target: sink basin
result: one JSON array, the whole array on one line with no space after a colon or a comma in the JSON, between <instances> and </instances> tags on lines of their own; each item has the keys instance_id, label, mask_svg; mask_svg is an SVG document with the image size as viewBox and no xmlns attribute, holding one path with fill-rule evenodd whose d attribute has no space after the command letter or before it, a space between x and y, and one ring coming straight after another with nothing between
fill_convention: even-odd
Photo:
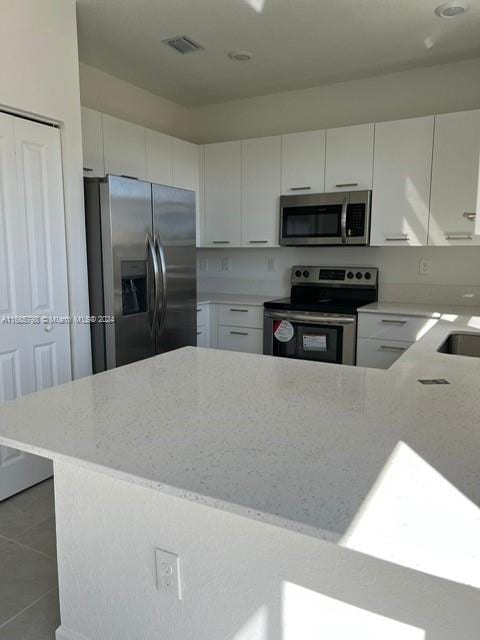
<instances>
[{"instance_id":1,"label":"sink basin","mask_svg":"<svg viewBox=\"0 0 480 640\"><path fill-rule=\"evenodd\" d=\"M438 350L438 352L449 354L476 357L480 357L480 334L452 333L448 337Z\"/></svg>"}]
</instances>

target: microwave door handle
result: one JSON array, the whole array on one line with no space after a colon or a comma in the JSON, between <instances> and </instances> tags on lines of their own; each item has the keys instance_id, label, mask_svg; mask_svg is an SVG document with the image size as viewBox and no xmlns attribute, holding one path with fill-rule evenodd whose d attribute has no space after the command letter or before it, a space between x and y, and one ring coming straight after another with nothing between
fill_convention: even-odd
<instances>
[{"instance_id":1,"label":"microwave door handle","mask_svg":"<svg viewBox=\"0 0 480 640\"><path fill-rule=\"evenodd\" d=\"M342 204L341 219L341 234L342 244L347 244L347 231L346 229L347 217L348 197L345 197Z\"/></svg>"}]
</instances>

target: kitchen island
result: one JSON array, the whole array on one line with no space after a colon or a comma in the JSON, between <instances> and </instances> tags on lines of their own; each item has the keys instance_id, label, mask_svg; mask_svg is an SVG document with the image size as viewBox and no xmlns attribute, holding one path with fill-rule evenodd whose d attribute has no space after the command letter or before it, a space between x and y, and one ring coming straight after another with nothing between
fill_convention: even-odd
<instances>
[{"instance_id":1,"label":"kitchen island","mask_svg":"<svg viewBox=\"0 0 480 640\"><path fill-rule=\"evenodd\" d=\"M59 573L62 625L57 633L58 640L188 639L281 640L347 637L349 623L356 637L441 640L478 638L480 595L475 578L469 580L438 570L427 571L416 562L402 564L384 553L378 558L351 543L352 535L400 443L457 490L475 511L471 522L477 523L480 500L480 359L436 353L446 336L454 330L480 331L480 317L466 312L439 321L387 371L287 360L255 355L187 348L27 396L0 409L0 443L54 459ZM180 585L165 589L156 561L156 549L179 555ZM463 550L460 534L443 553L463 553L458 562L478 568L478 550ZM448 385L423 385L417 379L447 379Z\"/></svg>"}]
</instances>

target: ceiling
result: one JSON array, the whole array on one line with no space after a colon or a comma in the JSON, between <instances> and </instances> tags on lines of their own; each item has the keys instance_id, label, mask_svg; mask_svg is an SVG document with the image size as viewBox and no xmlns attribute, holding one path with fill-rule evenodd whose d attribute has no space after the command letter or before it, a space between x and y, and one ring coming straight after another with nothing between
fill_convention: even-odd
<instances>
[{"instance_id":1,"label":"ceiling","mask_svg":"<svg viewBox=\"0 0 480 640\"><path fill-rule=\"evenodd\" d=\"M313 86L480 55L480 0L470 0L470 11L454 19L441 19L433 13L440 0L77 0L80 60L166 98L187 106L195 106ZM183 34L189 35L206 49L183 55L166 46L161 40ZM255 55L250 62L231 61L226 54L233 50L249 50Z\"/></svg>"}]
</instances>

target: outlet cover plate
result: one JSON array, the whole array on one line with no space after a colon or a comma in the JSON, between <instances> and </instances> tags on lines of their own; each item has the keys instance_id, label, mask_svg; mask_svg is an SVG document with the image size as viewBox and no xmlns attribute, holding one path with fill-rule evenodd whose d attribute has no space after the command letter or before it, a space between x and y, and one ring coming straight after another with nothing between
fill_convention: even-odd
<instances>
[{"instance_id":1,"label":"outlet cover plate","mask_svg":"<svg viewBox=\"0 0 480 640\"><path fill-rule=\"evenodd\" d=\"M155 549L156 576L157 582L157 590L167 595L173 600L182 600L180 573L180 559L178 555L161 549Z\"/></svg>"}]
</instances>

